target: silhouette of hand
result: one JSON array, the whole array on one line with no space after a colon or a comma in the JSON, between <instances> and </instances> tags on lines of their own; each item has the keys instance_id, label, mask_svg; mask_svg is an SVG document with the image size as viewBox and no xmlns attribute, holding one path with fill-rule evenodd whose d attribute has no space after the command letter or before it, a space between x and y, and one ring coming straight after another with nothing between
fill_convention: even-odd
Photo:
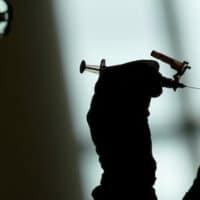
<instances>
[{"instance_id":1,"label":"silhouette of hand","mask_svg":"<svg viewBox=\"0 0 200 200\"><path fill-rule=\"evenodd\" d=\"M131 94L130 93L131 90L136 95L145 94L151 97L158 97L162 92L162 82L161 84L162 77L160 73L159 72L159 65L156 61L150 60L138 60L136 61L130 62L119 65L108 67L101 73L98 81L96 85L96 90L99 91L100 89L104 89L104 93L109 90L111 95L115 92L122 95L123 94L127 93Z\"/></svg>"},{"instance_id":2,"label":"silhouette of hand","mask_svg":"<svg viewBox=\"0 0 200 200\"><path fill-rule=\"evenodd\" d=\"M114 66L107 67L101 72L95 87L95 92L87 115L87 119L90 129L92 139L95 145L96 149L103 172L100 184L92 193L94 200L128 199L131 195L134 199L140 195L140 199L157 200L153 186L156 178L155 177L156 163L153 157L150 130L148 125L149 107L151 97L158 97L162 92L162 88L161 81L162 77L159 71L159 66L157 62L150 60L141 60Z\"/></svg>"}]
</instances>

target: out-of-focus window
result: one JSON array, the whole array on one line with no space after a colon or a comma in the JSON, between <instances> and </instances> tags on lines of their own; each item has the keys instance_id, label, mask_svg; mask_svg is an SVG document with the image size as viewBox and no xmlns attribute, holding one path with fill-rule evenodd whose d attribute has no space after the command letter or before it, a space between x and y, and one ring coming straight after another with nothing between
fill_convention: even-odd
<instances>
[{"instance_id":1,"label":"out-of-focus window","mask_svg":"<svg viewBox=\"0 0 200 200\"><path fill-rule=\"evenodd\" d=\"M8 26L10 24L11 16L10 17L11 13L11 9L7 2L8 1L2 0L0 0L0 37L4 36L7 32Z\"/></svg>"},{"instance_id":2,"label":"out-of-focus window","mask_svg":"<svg viewBox=\"0 0 200 200\"><path fill-rule=\"evenodd\" d=\"M191 71L187 73L183 81L190 85L196 85L200 84L198 61L200 50L198 44L200 28L198 25L200 18L199 10L200 4L196 1L179 1L181 0L167 1L152 0L148 1L142 0L138 1L128 0L111 1L103 0L99 1L95 0L71 0L67 1L63 0L57 0L55 3L55 11L62 55L62 61L66 67L65 69L67 90L70 92L70 104L73 121L73 125L80 148L79 156L82 179L82 183L85 194L85 199L92 199L90 195L93 188L100 182L101 171L86 121L86 114L89 108L95 82L97 79L98 75L87 73L83 75L79 74L79 66L82 59L84 59L90 64L98 64L102 58L106 59L107 65L118 64L138 59L151 59L150 52L154 49L167 54L180 60L185 59L189 61L192 67ZM198 149L199 129L198 124L200 103L200 91L186 89L175 92L165 88L162 96L152 100L150 111L151 112L150 123L152 133L153 147L154 154L157 161L157 181L155 186L159 199L166 200L174 200L181 199L192 183L199 162L198 158L199 148ZM170 77L175 73L166 64L160 63L160 72Z\"/></svg>"}]
</instances>

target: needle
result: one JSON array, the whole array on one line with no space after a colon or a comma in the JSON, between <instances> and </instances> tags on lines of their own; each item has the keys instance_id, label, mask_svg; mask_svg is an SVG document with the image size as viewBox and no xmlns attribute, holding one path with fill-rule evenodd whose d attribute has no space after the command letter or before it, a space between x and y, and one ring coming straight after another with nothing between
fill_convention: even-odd
<instances>
[{"instance_id":1,"label":"needle","mask_svg":"<svg viewBox=\"0 0 200 200\"><path fill-rule=\"evenodd\" d=\"M185 85L187 88L196 89L200 89L200 87L196 87Z\"/></svg>"}]
</instances>

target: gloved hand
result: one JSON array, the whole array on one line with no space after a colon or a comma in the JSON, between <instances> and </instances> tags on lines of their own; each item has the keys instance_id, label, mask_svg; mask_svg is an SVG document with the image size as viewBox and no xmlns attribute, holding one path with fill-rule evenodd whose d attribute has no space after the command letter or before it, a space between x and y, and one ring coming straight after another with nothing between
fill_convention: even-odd
<instances>
[{"instance_id":1,"label":"gloved hand","mask_svg":"<svg viewBox=\"0 0 200 200\"><path fill-rule=\"evenodd\" d=\"M162 76L159 72L159 65L156 61L150 60L139 60L119 65L107 67L101 72L98 80L95 86L95 93L92 101L88 119L94 119L94 113L100 113L105 112L107 117L109 112L113 118L113 112L123 113L128 118L127 112L132 114L134 113L135 117L138 116L144 117L149 115L148 109L151 97L157 97L162 94L162 84L161 80Z\"/></svg>"},{"instance_id":2,"label":"gloved hand","mask_svg":"<svg viewBox=\"0 0 200 200\"><path fill-rule=\"evenodd\" d=\"M155 176L156 164L152 154L151 136L147 118L149 115L149 108L151 97L158 97L162 92L161 75L159 72L159 66L157 62L150 60L140 60L120 65L107 67L101 71L100 75L95 87L95 92L93 96L90 108L87 115L87 119L90 129L91 136L97 152L101 166L104 172L102 176L101 183L92 193L95 200L99 199L121 199L125 196L126 199L132 195L136 196L140 195L141 199L157 199L153 187ZM130 180L133 181L129 184Z\"/></svg>"},{"instance_id":3,"label":"gloved hand","mask_svg":"<svg viewBox=\"0 0 200 200\"><path fill-rule=\"evenodd\" d=\"M119 65L111 66L104 69L103 73L100 74L100 77L98 82L101 82L101 85L105 85L108 89L111 85L112 87L112 91L116 89L117 89L118 92L123 92L119 90L122 89L127 92L131 92L136 94L134 95L138 95L142 93L143 95L145 94L151 97L155 97L159 96L162 92L162 87L161 80L162 76L159 72L159 66L158 62L151 60L138 60L136 61L130 62ZM97 88L99 84L97 84ZM103 83L108 82L105 84Z\"/></svg>"}]
</instances>

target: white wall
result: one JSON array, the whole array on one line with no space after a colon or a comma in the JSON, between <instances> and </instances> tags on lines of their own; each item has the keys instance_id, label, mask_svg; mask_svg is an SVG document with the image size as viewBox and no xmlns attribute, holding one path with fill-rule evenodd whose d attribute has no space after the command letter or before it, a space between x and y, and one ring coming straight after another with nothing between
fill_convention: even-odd
<instances>
[{"instance_id":1,"label":"white wall","mask_svg":"<svg viewBox=\"0 0 200 200\"><path fill-rule=\"evenodd\" d=\"M63 65L66 65L65 71L67 87L70 92L70 102L74 128L77 140L80 144L80 154L81 158L80 165L84 187L85 199L91 199L90 194L91 190L98 184L101 172L95 152L90 137L88 128L85 117L89 107L92 94L97 75L86 73L82 75L79 74L79 64L83 58L90 64L98 64L102 58L106 58L107 65L117 64L137 59L150 58L150 52L154 49L162 52L181 60L188 60L191 64L192 70L188 72L183 80L186 84L196 85L200 84L198 76L199 72L198 63L199 60L198 37L200 29L198 23L200 19L199 8L200 4L196 1L183 1L173 0L165 1L153 0L147 1L143 0L137 1L127 0L111 1L103 0L99 1L95 0L71 0L67 1L59 0L54 3L56 9L57 25ZM198 121L199 117L199 105L200 94L198 91L186 89L175 92L165 89L163 95L158 99L152 100L150 122L152 130L154 150L154 154L158 162L157 179L156 187L159 198L163 200L167 199L176 200L182 197L191 184L199 163L198 144L197 136L199 129ZM171 77L174 73L167 65L160 63L161 67L160 72ZM66 57L67 53L71 57Z\"/></svg>"}]
</instances>

